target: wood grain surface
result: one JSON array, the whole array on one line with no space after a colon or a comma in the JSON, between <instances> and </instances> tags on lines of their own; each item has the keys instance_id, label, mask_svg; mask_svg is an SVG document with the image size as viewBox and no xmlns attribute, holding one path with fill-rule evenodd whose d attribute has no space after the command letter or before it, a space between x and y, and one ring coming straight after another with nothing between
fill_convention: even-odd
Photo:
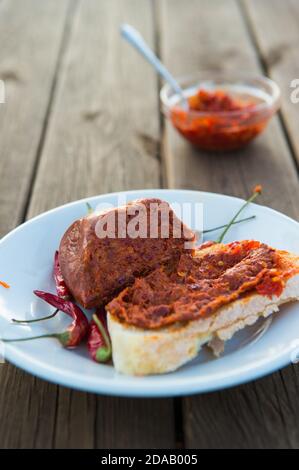
<instances>
[{"instance_id":1,"label":"wood grain surface","mask_svg":"<svg viewBox=\"0 0 299 470\"><path fill-rule=\"evenodd\" d=\"M292 102L291 93L295 90L291 85L293 80L297 80L295 85L298 90L299 83L299 65L298 56L299 32L298 28L299 8L299 2L295 0L286 0L282 2L278 0L272 0L270 9L268 0L252 0L254 1L243 0L243 4L244 11L248 18L248 26L251 31L252 38L260 55L261 61L267 74L279 83L282 95L282 106L281 111L282 121L286 129L286 138L290 141L298 168L299 162L299 141L298 134L299 112L299 103ZM298 91L295 96L298 98Z\"/></svg>"},{"instance_id":2,"label":"wood grain surface","mask_svg":"<svg viewBox=\"0 0 299 470\"><path fill-rule=\"evenodd\" d=\"M73 9L67 40L56 80L46 132L41 150L28 210L27 217L31 217L54 206L85 196L122 189L158 187L160 183L160 167L158 155L159 119L157 95L157 82L154 72L119 38L119 25L125 20L134 24L142 30L148 42L154 46L154 30L151 4L145 0L132 0L124 2L122 7L117 0L90 0L76 3ZM133 447L173 447L175 443L174 413L173 400L130 400L97 396L65 389L34 378L12 367L4 366L2 372L4 384L0 393L0 413L4 414L1 420L0 441L4 447L107 447L112 448ZM16 396L24 396L25 401L17 401ZM144 87L147 83L146 100ZM11 386L14 393L8 393Z\"/></svg>"},{"instance_id":3,"label":"wood grain surface","mask_svg":"<svg viewBox=\"0 0 299 470\"><path fill-rule=\"evenodd\" d=\"M40 143L46 125L52 91L64 37L63 36L69 4L69 0L46 0L42 3L38 0L26 0L26 2L18 1L6 2L0 2L0 79L4 81L6 96L6 103L0 106L0 168L1 180L0 203L0 235L4 235L16 225L21 222L25 212L32 181L34 177L35 166L39 151ZM32 21L33 13L39 21ZM55 15L56 21L48 21Z\"/></svg>"},{"instance_id":4,"label":"wood grain surface","mask_svg":"<svg viewBox=\"0 0 299 470\"><path fill-rule=\"evenodd\" d=\"M299 408L296 393L299 385L297 367L290 367L262 380L230 390L183 399L183 415L186 447L200 448L299 447L299 431L296 422L299 417ZM166 122L163 136L164 144L163 158L165 162L166 180L170 186L220 192L246 197L255 184L261 183L265 189L261 201L294 217L299 217L298 201L299 189L292 153L287 143L279 119L274 119L266 132L247 148L242 151L224 155L195 151ZM233 0L224 1L189 0L187 9L180 0L161 0L160 5L160 47L162 60L177 75L210 69L215 73L222 70L249 71L262 74L260 63L239 4Z\"/></svg>"}]
</instances>

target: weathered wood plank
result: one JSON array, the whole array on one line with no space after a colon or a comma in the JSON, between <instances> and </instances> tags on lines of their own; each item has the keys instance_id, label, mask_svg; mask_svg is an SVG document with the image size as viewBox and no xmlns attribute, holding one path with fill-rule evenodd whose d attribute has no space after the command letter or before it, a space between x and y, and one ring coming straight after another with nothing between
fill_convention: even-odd
<instances>
[{"instance_id":1,"label":"weathered wood plank","mask_svg":"<svg viewBox=\"0 0 299 470\"><path fill-rule=\"evenodd\" d=\"M69 0L46 0L42 3L38 0L24 1L0 2L0 79L4 80L6 91L6 103L0 105L0 140L1 144L0 171L1 178L0 197L0 234L3 235L22 220L39 151L39 147L51 100L53 82L62 47L69 4ZM33 377L23 382L24 375L6 363L0 367L0 437L1 447L32 447L34 440L38 446L49 446L51 441L52 418L50 413L53 394L47 393L47 403L42 399L37 382ZM47 436L40 442L39 428L42 424L47 430ZM45 385L55 392L51 385ZM48 21L54 17L56 21Z\"/></svg>"},{"instance_id":2,"label":"weathered wood plank","mask_svg":"<svg viewBox=\"0 0 299 470\"><path fill-rule=\"evenodd\" d=\"M198 396L184 401L185 423L187 431L187 445L203 448L232 448L236 449L261 448L298 448L299 437L298 426L299 407L298 402L298 374L291 366L279 372L251 384L240 386L226 391Z\"/></svg>"},{"instance_id":3,"label":"weathered wood plank","mask_svg":"<svg viewBox=\"0 0 299 470\"><path fill-rule=\"evenodd\" d=\"M96 446L104 449L131 448L143 448L147 449L164 448L175 448L175 427L173 411L173 400L169 399L117 399L110 397L101 397L97 403L96 442ZM113 436L108 434L113 432Z\"/></svg>"},{"instance_id":4,"label":"weathered wood plank","mask_svg":"<svg viewBox=\"0 0 299 470\"><path fill-rule=\"evenodd\" d=\"M299 409L296 393L299 385L297 369L290 367L260 381L218 393L192 397L184 399L183 404L186 446L198 448L275 447L298 447L299 443L298 421ZM231 154L220 155L196 151L179 137L171 128L169 124L165 126L163 155L166 171L165 179L171 187L180 187L221 192L245 197L255 183L263 183L265 192L261 201L295 217L299 217L298 202L299 191L295 167L278 120L274 119L265 134L244 151ZM211 2L207 0L189 0L188 7L178 0L163 0L157 4L160 8L161 42L160 46L162 59L174 74L180 75L208 69L220 70L226 69L259 71L259 61L250 39L247 29L237 2L233 0L215 0Z\"/></svg>"},{"instance_id":5,"label":"weathered wood plank","mask_svg":"<svg viewBox=\"0 0 299 470\"><path fill-rule=\"evenodd\" d=\"M69 0L60 0L49 1L29 0L25 2L15 0L8 2L0 2L0 79L4 81L6 93L6 104L0 104L0 170L1 180L0 203L0 236L4 235L21 221L26 203L44 124L46 118L50 95L61 43ZM38 22L32 19L38 17Z\"/></svg>"},{"instance_id":6,"label":"weathered wood plank","mask_svg":"<svg viewBox=\"0 0 299 470\"><path fill-rule=\"evenodd\" d=\"M72 38L72 44L64 67L61 73L60 84L57 94L57 105L53 110L51 122L51 131L47 133L44 151L35 185L32 204L29 212L30 216L50 207L81 197L117 190L159 186L160 170L158 155L159 121L157 115L157 101L156 76L150 67L120 38L119 27L122 22L129 21L141 29L148 40L153 44L153 25L150 2L129 0L120 3L106 0L99 2L89 0L82 3Z\"/></svg>"},{"instance_id":7,"label":"weathered wood plank","mask_svg":"<svg viewBox=\"0 0 299 470\"><path fill-rule=\"evenodd\" d=\"M140 29L150 43L154 44L151 4L146 0L128 0L121 2L114 0L89 0L80 3L71 33L71 40L60 71L49 123L28 213L29 217L56 205L85 196L115 190L159 186L160 176L160 164L157 156L159 133L159 116L155 73L120 39L118 30L121 21L128 21ZM9 417L5 422L6 441L11 448L17 442L19 446L46 447L104 447L108 448L127 447L173 447L174 441L173 400L131 400L102 397L73 391L37 380L10 367L6 374L7 387L6 394L10 391L9 383L14 384L20 396L24 396L22 403L9 401L7 406ZM26 414L27 422L23 422L23 403L32 400L38 388L37 409ZM14 428L22 420L22 432L18 433L16 441ZM0 406L4 407L5 399L3 394ZM32 430L36 431L32 437L26 437ZM42 416L43 420L37 421L37 416Z\"/></svg>"},{"instance_id":8,"label":"weathered wood plank","mask_svg":"<svg viewBox=\"0 0 299 470\"><path fill-rule=\"evenodd\" d=\"M296 158L299 164L299 140L298 136L299 114L299 104L291 102L291 93L294 89L290 87L292 81L299 78L298 50L299 36L298 26L299 16L299 3L295 0L287 0L283 2L277 0L273 0L270 7L268 2L264 0L243 1L242 4L248 16L248 23L262 56L263 62L270 76L275 79L281 88L282 96L282 114Z\"/></svg>"},{"instance_id":9,"label":"weathered wood plank","mask_svg":"<svg viewBox=\"0 0 299 470\"><path fill-rule=\"evenodd\" d=\"M265 188L262 202L294 216L299 215L296 199L299 189L293 162L277 119L274 119L265 133L247 148L241 151L230 154L220 155L195 151L167 124L164 136L164 151L167 183L171 187L187 187L195 189L210 190L241 196L249 193L251 187L259 181ZM162 1L162 34L161 48L163 57L175 75L191 73L201 69L224 70L248 70L252 72L258 70L258 60L245 29L237 3L233 1L223 2L219 0L210 5L208 1L191 1L189 7L185 9L176 2L170 8L170 3ZM183 20L179 21L180 14Z\"/></svg>"}]
</instances>

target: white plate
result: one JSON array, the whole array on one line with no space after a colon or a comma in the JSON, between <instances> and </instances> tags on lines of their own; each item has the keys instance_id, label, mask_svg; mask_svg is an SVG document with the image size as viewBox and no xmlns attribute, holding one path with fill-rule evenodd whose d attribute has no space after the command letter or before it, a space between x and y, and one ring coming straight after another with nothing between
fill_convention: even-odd
<instances>
[{"instance_id":1,"label":"white plate","mask_svg":"<svg viewBox=\"0 0 299 470\"><path fill-rule=\"evenodd\" d=\"M62 348L55 339L44 339L21 343L5 344L5 357L15 365L41 378L66 386L92 392L128 396L166 396L190 394L220 389L258 378L290 363L299 350L299 304L284 306L272 321L248 328L233 338L229 343L225 353L221 358L215 359L204 350L197 358L175 372L159 376L131 377L116 373L112 366L97 364L90 360L84 346L72 351ZM11 285L10 289L0 288L0 330L2 337L28 336L61 330L70 321L62 314L51 320L29 326L12 325L10 318L30 318L50 313L48 306L31 294L35 288L55 292L52 277L53 255L66 228L76 219L86 213L86 201L95 206L99 203L116 203L119 192L86 199L62 206L41 215L20 226L0 241L0 278ZM242 215L257 215L255 220L234 226L229 233L226 241L249 238L260 240L276 247L299 253L299 224L286 216L263 206L252 204ZM142 197L157 197L171 202L202 202L204 206L204 229L227 223L243 202L239 199L216 194L181 190L141 190L122 193L130 200Z\"/></svg>"}]
</instances>

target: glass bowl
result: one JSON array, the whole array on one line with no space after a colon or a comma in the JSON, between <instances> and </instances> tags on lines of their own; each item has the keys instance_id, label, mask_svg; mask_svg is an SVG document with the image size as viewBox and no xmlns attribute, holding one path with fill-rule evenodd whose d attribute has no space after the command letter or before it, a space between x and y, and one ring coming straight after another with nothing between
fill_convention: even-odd
<instances>
[{"instance_id":1,"label":"glass bowl","mask_svg":"<svg viewBox=\"0 0 299 470\"><path fill-rule=\"evenodd\" d=\"M242 77L222 74L215 78L211 78L216 72L201 72L177 80L183 90L185 96L190 104L199 90L203 90L203 94L211 95L215 92L219 93L227 99L231 100L235 104L234 109L219 109L212 105L210 109L200 110L187 108L182 99L169 84L165 84L161 90L160 95L163 113L171 122L181 135L195 146L201 149L213 151L228 151L238 149L243 147L263 131L272 116L279 108L280 98L280 90L277 84L269 78L263 76L248 78L248 75Z\"/></svg>"}]
</instances>

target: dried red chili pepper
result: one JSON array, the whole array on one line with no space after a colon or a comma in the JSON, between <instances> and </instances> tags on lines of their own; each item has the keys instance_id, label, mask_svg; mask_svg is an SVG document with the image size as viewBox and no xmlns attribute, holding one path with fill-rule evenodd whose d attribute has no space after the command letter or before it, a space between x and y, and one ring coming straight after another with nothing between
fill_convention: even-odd
<instances>
[{"instance_id":1,"label":"dried red chili pepper","mask_svg":"<svg viewBox=\"0 0 299 470\"><path fill-rule=\"evenodd\" d=\"M11 286L4 281L1 281L0 279L0 285L7 289L11 288L9 287Z\"/></svg>"},{"instance_id":2,"label":"dried red chili pepper","mask_svg":"<svg viewBox=\"0 0 299 470\"><path fill-rule=\"evenodd\" d=\"M60 266L59 261L59 252L57 251L55 252L54 261L54 266L53 273L57 294L57 295L65 300L67 300L71 299L71 294L66 284L62 275Z\"/></svg>"},{"instance_id":3,"label":"dried red chili pepper","mask_svg":"<svg viewBox=\"0 0 299 470\"><path fill-rule=\"evenodd\" d=\"M54 257L54 261L53 274L57 295L61 298L65 300L70 300L72 296L67 286L66 285L61 272L59 261L59 253L60 252L56 251ZM25 320L11 319L15 323L33 323L49 319L54 317L59 311L59 309L56 309L55 312L50 315L43 317L35 319L29 320Z\"/></svg>"},{"instance_id":4,"label":"dried red chili pepper","mask_svg":"<svg viewBox=\"0 0 299 470\"><path fill-rule=\"evenodd\" d=\"M97 309L90 324L89 334L88 337L87 344L90 356L94 361L102 363L103 362L107 362L111 357L112 351L111 344L107 327L106 314L104 308L100 309Z\"/></svg>"},{"instance_id":5,"label":"dried red chili pepper","mask_svg":"<svg viewBox=\"0 0 299 470\"><path fill-rule=\"evenodd\" d=\"M67 301L53 294L36 290L33 293L57 309L65 313L74 319L65 332L49 334L26 338L6 339L2 339L3 342L28 341L26 340L45 338L57 338L63 346L69 348L76 347L84 338L87 334L89 327L88 321L85 315L79 307L75 304L73 302ZM48 318L53 317L58 311L48 317ZM33 322L29 320L28 322L23 321L23 323ZM46 317L38 320L46 319Z\"/></svg>"}]
</instances>

